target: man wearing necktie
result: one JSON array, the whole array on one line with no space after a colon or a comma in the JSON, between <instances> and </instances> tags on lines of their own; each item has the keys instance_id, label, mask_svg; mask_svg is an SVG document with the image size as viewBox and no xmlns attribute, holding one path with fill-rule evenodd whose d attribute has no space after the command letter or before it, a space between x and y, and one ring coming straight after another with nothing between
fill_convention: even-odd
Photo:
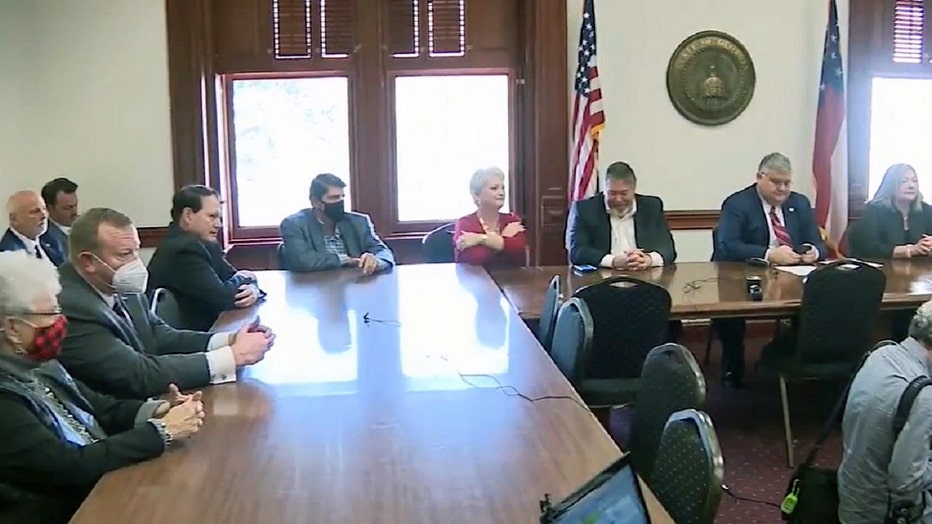
<instances>
[{"instance_id":1,"label":"man wearing necktie","mask_svg":"<svg viewBox=\"0 0 932 524\"><path fill-rule=\"evenodd\" d=\"M744 262L754 259L763 259L774 265L810 264L819 261L827 251L820 235L809 198L791 190L792 168L789 158L779 153L770 153L763 158L758 167L755 183L729 196L722 205L712 260ZM722 343L722 381L729 386L738 387L742 385L744 369L744 345L745 320L741 319L723 319L712 322Z\"/></svg>"},{"instance_id":2,"label":"man wearing necktie","mask_svg":"<svg viewBox=\"0 0 932 524\"><path fill-rule=\"evenodd\" d=\"M57 267L64 263L64 255L56 246L46 241L43 237L47 230L48 224L48 216L45 204L37 193L28 190L14 193L8 200L7 207L9 218L9 227L0 240L0 251L12 251L23 250L39 259L45 260L53 264Z\"/></svg>"}]
</instances>

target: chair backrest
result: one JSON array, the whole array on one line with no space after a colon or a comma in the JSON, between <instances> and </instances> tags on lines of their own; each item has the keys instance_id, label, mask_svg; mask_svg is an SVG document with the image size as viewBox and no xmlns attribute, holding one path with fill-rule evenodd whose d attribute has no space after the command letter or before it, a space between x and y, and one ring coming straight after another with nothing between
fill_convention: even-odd
<instances>
[{"instance_id":1,"label":"chair backrest","mask_svg":"<svg viewBox=\"0 0 932 524\"><path fill-rule=\"evenodd\" d=\"M840 260L821 267L809 274L804 284L797 337L795 364L798 370L807 365L850 362L853 371L860 361L864 353L871 348L873 332L879 315L886 278L881 270L859 261Z\"/></svg>"},{"instance_id":2,"label":"chair backrest","mask_svg":"<svg viewBox=\"0 0 932 524\"><path fill-rule=\"evenodd\" d=\"M573 385L577 385L582 377L582 372L590 355L593 338L593 321L586 304L578 299L571 298L562 305L559 311L554 328L550 355L557 367Z\"/></svg>"},{"instance_id":3,"label":"chair backrest","mask_svg":"<svg viewBox=\"0 0 932 524\"><path fill-rule=\"evenodd\" d=\"M165 288L158 288L154 290L150 307L152 312L170 326L177 328L181 326L181 314L177 300L171 292Z\"/></svg>"},{"instance_id":4,"label":"chair backrest","mask_svg":"<svg viewBox=\"0 0 932 524\"><path fill-rule=\"evenodd\" d=\"M711 229L712 245L712 256L711 260L716 260L716 254L718 250L718 223Z\"/></svg>"},{"instance_id":5,"label":"chair backrest","mask_svg":"<svg viewBox=\"0 0 932 524\"><path fill-rule=\"evenodd\" d=\"M671 304L670 292L660 286L627 276L616 276L581 288L573 295L586 302L593 319L595 328L591 359L585 371L587 378L606 379L629 379L639 377L645 359L650 350L666 341Z\"/></svg>"},{"instance_id":6,"label":"chair backrest","mask_svg":"<svg viewBox=\"0 0 932 524\"><path fill-rule=\"evenodd\" d=\"M284 255L283 244L278 244L276 252L278 264L280 269L285 270L290 270L286 262Z\"/></svg>"},{"instance_id":7,"label":"chair backrest","mask_svg":"<svg viewBox=\"0 0 932 524\"><path fill-rule=\"evenodd\" d=\"M676 524L711 524L714 520L721 500L724 469L722 453L710 418L703 412L688 408L671 415L664 428L659 447L656 463L648 485Z\"/></svg>"},{"instance_id":8,"label":"chair backrest","mask_svg":"<svg viewBox=\"0 0 932 524\"><path fill-rule=\"evenodd\" d=\"M453 233L455 224L450 223L439 227L427 233L422 240L422 245L427 263L451 263L455 261L455 256L453 240Z\"/></svg>"},{"instance_id":9,"label":"chair backrest","mask_svg":"<svg viewBox=\"0 0 932 524\"><path fill-rule=\"evenodd\" d=\"M541 344L547 352L550 352L554 326L562 303L561 280L560 275L554 275L547 287L539 323L539 337Z\"/></svg>"},{"instance_id":10,"label":"chair backrest","mask_svg":"<svg viewBox=\"0 0 932 524\"><path fill-rule=\"evenodd\" d=\"M641 378L641 385L634 407L631 424L631 435L624 448L630 451L636 469L648 483L656 460L657 451L666 422L672 414L685 409L701 409L706 401L706 386L703 373L690 350L678 344L668 343L652 349L644 363Z\"/></svg>"}]
</instances>

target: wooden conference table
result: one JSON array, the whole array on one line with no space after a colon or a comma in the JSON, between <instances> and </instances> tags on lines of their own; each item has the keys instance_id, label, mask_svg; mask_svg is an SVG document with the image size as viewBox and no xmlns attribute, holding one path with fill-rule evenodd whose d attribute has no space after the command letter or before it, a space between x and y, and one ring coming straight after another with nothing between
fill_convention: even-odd
<instances>
[{"instance_id":1,"label":"wooden conference table","mask_svg":"<svg viewBox=\"0 0 932 524\"><path fill-rule=\"evenodd\" d=\"M237 382L204 389L207 423L197 436L158 459L110 473L99 482L71 522L196 523L537 523L540 500L548 493L558 502L622 454L589 411L574 402L578 397L484 270L463 265L400 266L390 273L366 278L351 270L298 276L282 272L263 272L258 277L269 298L257 308L262 320L277 332L276 343L263 362L245 369ZM234 329L253 318L257 311L228 312L218 323L219 329ZM644 490L654 522L672 522L649 491ZM515 390L530 397L553 396L568 397L530 402L514 395Z\"/></svg>"},{"instance_id":2,"label":"wooden conference table","mask_svg":"<svg viewBox=\"0 0 932 524\"><path fill-rule=\"evenodd\" d=\"M669 291L672 299L671 317L677 319L740 317L780 317L794 314L800 306L803 286L802 278L787 272L735 263L696 262L676 264L672 266L628 273L602 269L594 273L577 274L568 266L531 267L491 271L491 276L523 319L539 319L548 283L554 275L562 276L564 296L571 296L579 288L617 274L626 274L661 285ZM896 260L884 262L882 268L887 278L882 310L913 308L932 298L932 260ZM750 301L746 291L746 278L751 275L761 276L763 300L758 302Z\"/></svg>"}]
</instances>

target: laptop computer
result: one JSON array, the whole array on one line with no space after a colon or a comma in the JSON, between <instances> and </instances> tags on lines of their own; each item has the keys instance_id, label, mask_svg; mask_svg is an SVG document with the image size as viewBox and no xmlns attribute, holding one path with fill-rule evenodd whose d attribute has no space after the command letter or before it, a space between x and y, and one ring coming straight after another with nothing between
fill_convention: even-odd
<instances>
[{"instance_id":1,"label":"laptop computer","mask_svg":"<svg viewBox=\"0 0 932 524\"><path fill-rule=\"evenodd\" d=\"M540 521L543 524L650 524L650 518L642 494L640 484L627 453L556 506L550 504L549 497L540 503L542 513Z\"/></svg>"}]
</instances>

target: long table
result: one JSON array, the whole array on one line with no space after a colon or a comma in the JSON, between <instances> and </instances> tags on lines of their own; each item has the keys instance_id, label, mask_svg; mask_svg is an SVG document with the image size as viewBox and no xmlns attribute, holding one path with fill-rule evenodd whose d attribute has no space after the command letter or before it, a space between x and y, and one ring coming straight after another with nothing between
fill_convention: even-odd
<instances>
[{"instance_id":1,"label":"long table","mask_svg":"<svg viewBox=\"0 0 932 524\"><path fill-rule=\"evenodd\" d=\"M243 370L236 383L204 388L207 421L200 434L158 459L107 474L97 485L71 522L196 523L527 523L538 522L539 501L547 494L559 501L619 457L621 453L589 410L575 403L580 400L484 270L463 265L402 266L387 274L363 278L355 270L304 275L262 271L258 277L269 298L258 308L225 314L216 327L233 330L258 315L278 333L275 346L261 363ZM645 491L653 522L672 522L649 491ZM532 398L551 396L563 397L531 402L516 396L518 392Z\"/></svg>"},{"instance_id":2,"label":"long table","mask_svg":"<svg viewBox=\"0 0 932 524\"><path fill-rule=\"evenodd\" d=\"M670 292L672 302L671 317L677 319L740 317L766 318L792 315L799 309L802 297L803 279L791 273L769 268L753 267L742 263L699 262L695 263L680 263L666 267L637 272L625 272L603 269L590 273L578 274L569 266L550 266L492 270L491 275L523 319L539 319L548 283L554 275L561 275L564 295L569 296L582 287L612 276L625 274L659 284ZM886 276L886 286L882 306L884 310L914 308L932 298L932 261L917 259L885 261L882 268ZM746 290L746 278L753 275L762 278L763 301L749 300Z\"/></svg>"}]
</instances>

